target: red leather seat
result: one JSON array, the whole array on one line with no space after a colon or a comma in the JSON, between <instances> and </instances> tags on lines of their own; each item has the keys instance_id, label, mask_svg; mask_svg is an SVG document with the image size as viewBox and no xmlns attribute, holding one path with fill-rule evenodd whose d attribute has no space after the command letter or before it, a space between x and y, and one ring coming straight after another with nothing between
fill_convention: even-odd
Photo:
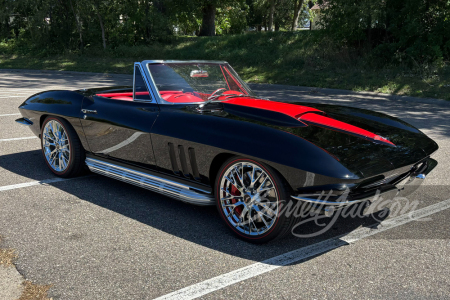
<instances>
[{"instance_id":1,"label":"red leather seat","mask_svg":"<svg viewBox=\"0 0 450 300\"><path fill-rule=\"evenodd\" d=\"M197 102L201 102L204 100L199 97L203 95L202 94L196 93L184 93L181 91L161 91L160 93L162 98L169 102L176 103L186 103ZM121 93L110 93L96 94L99 96L117 100L129 101L133 101L133 92L123 92ZM141 95L148 94L148 92L137 92L136 95Z\"/></svg>"}]
</instances>

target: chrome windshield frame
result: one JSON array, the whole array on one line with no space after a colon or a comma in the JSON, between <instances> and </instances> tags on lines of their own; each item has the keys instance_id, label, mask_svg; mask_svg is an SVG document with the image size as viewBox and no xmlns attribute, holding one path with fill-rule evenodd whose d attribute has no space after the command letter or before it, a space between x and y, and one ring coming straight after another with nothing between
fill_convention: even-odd
<instances>
[{"instance_id":1,"label":"chrome windshield frame","mask_svg":"<svg viewBox=\"0 0 450 300\"><path fill-rule=\"evenodd\" d=\"M158 98L161 98L160 97L159 93L155 93L155 91L152 87L152 82L148 80L148 76L145 71L145 68L143 68L142 64L138 62L134 62L133 73L133 101L136 102L141 102L150 103L154 102L159 103ZM135 97L135 80L136 74L135 70L137 66L138 67L140 71L150 96L151 100L147 100L137 99Z\"/></svg>"},{"instance_id":2,"label":"chrome windshield frame","mask_svg":"<svg viewBox=\"0 0 450 300\"><path fill-rule=\"evenodd\" d=\"M150 70L149 66L150 64L173 63L201 63L216 64L220 65L221 64L225 64L236 74L237 74L231 66L226 61L204 60L146 60L139 63L134 64L140 64L141 70L145 76L145 80L148 82L151 92L152 90L152 95L158 104L170 105L174 105L175 103L164 100L161 96L155 82ZM239 78L237 79L242 83L244 87L250 91L252 91L244 81ZM183 103L184 105L189 104L201 104L205 101L195 102ZM133 89L134 91L134 84Z\"/></svg>"}]
</instances>

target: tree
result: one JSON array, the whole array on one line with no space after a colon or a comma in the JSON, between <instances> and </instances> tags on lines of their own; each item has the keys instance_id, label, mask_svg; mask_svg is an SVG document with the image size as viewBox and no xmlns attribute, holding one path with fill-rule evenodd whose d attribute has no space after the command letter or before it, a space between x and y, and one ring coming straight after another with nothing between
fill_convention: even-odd
<instances>
[{"instance_id":1,"label":"tree","mask_svg":"<svg viewBox=\"0 0 450 300\"><path fill-rule=\"evenodd\" d=\"M104 3L104 1L94 0L92 3L93 11L98 19L101 30L101 34L102 40L103 49L106 50L106 44L105 27L103 21L101 9L103 9L103 7L104 5L101 4L105 4L108 5L108 3Z\"/></svg>"},{"instance_id":2,"label":"tree","mask_svg":"<svg viewBox=\"0 0 450 300\"><path fill-rule=\"evenodd\" d=\"M372 51L372 58L382 64L402 61L417 65L434 61L448 59L450 55L450 1L445 0L329 0L318 0L323 7L321 14L321 23L327 36L348 46Z\"/></svg>"},{"instance_id":3,"label":"tree","mask_svg":"<svg viewBox=\"0 0 450 300\"><path fill-rule=\"evenodd\" d=\"M82 26L82 22L81 22L79 13L76 13L73 5L72 0L69 0L72 11L77 23L77 29L79 33L80 45L80 50L83 51L83 43Z\"/></svg>"},{"instance_id":4,"label":"tree","mask_svg":"<svg viewBox=\"0 0 450 300\"><path fill-rule=\"evenodd\" d=\"M298 25L299 16L301 15L301 11L304 9L303 4L304 4L304 0L294 0L294 12L292 24L291 30L294 31L297 29Z\"/></svg>"},{"instance_id":5,"label":"tree","mask_svg":"<svg viewBox=\"0 0 450 300\"><path fill-rule=\"evenodd\" d=\"M273 31L273 23L275 11L275 8L276 0L270 0L270 7L269 16L268 31Z\"/></svg>"},{"instance_id":6,"label":"tree","mask_svg":"<svg viewBox=\"0 0 450 300\"><path fill-rule=\"evenodd\" d=\"M212 1L205 1L205 2L202 7L202 24L201 26L199 35L202 36L214 36L215 34L215 23L216 7L216 3Z\"/></svg>"}]
</instances>

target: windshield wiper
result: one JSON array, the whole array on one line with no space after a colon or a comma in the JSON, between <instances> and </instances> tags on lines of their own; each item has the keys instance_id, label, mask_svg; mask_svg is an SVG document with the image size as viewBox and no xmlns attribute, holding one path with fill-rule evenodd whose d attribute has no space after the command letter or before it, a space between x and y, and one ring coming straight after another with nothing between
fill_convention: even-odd
<instances>
[{"instance_id":1,"label":"windshield wiper","mask_svg":"<svg viewBox=\"0 0 450 300\"><path fill-rule=\"evenodd\" d=\"M226 90L225 88L220 88L216 90L207 98L209 99L203 103L201 103L199 107L202 108L208 104L214 102L214 100L218 99L222 94L217 94L220 92L222 92Z\"/></svg>"}]
</instances>

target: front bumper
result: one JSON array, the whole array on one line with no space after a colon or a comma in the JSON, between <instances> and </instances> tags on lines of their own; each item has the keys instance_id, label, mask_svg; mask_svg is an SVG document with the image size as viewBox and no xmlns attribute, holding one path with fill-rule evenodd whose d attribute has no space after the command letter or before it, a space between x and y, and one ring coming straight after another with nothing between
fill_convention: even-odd
<instances>
[{"instance_id":1,"label":"front bumper","mask_svg":"<svg viewBox=\"0 0 450 300\"><path fill-rule=\"evenodd\" d=\"M332 192L319 194L301 194L290 197L293 199L304 202L311 203L313 207L319 208L324 212L334 211L339 207L343 207L367 201L372 202L382 197L385 199L392 199L396 197L403 197L408 195L415 191L424 181L426 177L437 165L437 161L430 158L428 158L421 163L420 168L402 175L391 183L383 185L367 191L360 192L356 192L349 190L338 196L332 196ZM329 208L333 206L333 210Z\"/></svg>"}]
</instances>

